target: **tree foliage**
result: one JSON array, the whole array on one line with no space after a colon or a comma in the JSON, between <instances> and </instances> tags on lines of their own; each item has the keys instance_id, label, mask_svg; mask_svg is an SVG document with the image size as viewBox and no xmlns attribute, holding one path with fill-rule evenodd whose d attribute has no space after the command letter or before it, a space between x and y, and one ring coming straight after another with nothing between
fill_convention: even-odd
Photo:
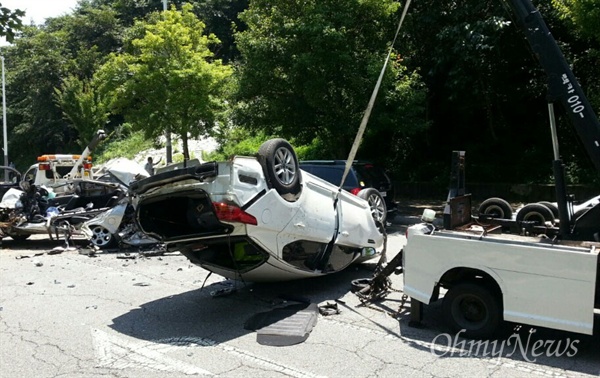
<instances>
[{"instance_id":1,"label":"tree foliage","mask_svg":"<svg viewBox=\"0 0 600 378\"><path fill-rule=\"evenodd\" d=\"M392 1L370 0L343 1L339 0L273 1L256 0L250 3L250 7L240 16L247 25L247 30L236 35L237 44L242 56L238 79L236 101L240 105L236 115L238 123L271 134L277 134L289 138L293 136L298 143L310 143L316 136L323 140L331 157L344 157L349 151L385 57L396 25L398 4ZM425 117L414 110L420 108L417 94L421 91L418 75L404 69L397 55L387 74L381 91L385 94L375 109L372 122L381 130L396 128L407 130L423 127ZM408 96L401 88L412 87Z\"/></svg>"},{"instance_id":2,"label":"tree foliage","mask_svg":"<svg viewBox=\"0 0 600 378\"><path fill-rule=\"evenodd\" d=\"M19 9L12 10L8 8L2 6L0 2L0 37L5 37L9 43L13 42L15 35L23 26L21 18L25 16L25 12Z\"/></svg>"},{"instance_id":3,"label":"tree foliage","mask_svg":"<svg viewBox=\"0 0 600 378\"><path fill-rule=\"evenodd\" d=\"M113 54L97 73L95 77L99 90L109 98L109 105L114 112L121 113L136 129L143 130L148 138L156 138L163 135L168 126L170 131L178 135L184 141L184 157L190 159L186 141L189 136L197 137L208 133L217 120L219 110L222 105L221 92L224 85L231 72L230 68L222 64L220 60L213 60L213 55L208 46L219 42L214 35L203 35L204 25L191 11L191 6L185 4L181 11L171 10L160 14L148 22L136 21L136 30L142 31L143 36L129 41L130 50L119 54Z\"/></svg>"},{"instance_id":4,"label":"tree foliage","mask_svg":"<svg viewBox=\"0 0 600 378\"><path fill-rule=\"evenodd\" d=\"M574 26L578 33L587 38L594 39L600 41L600 0L553 0L552 3L558 10L562 18L566 20L572 25Z\"/></svg>"},{"instance_id":5,"label":"tree foliage","mask_svg":"<svg viewBox=\"0 0 600 378\"><path fill-rule=\"evenodd\" d=\"M303 158L344 158L349 150L389 48L402 10L396 0L168 0L173 8L163 15L163 0L80 0L72 14L48 19L41 25L22 27L11 45L0 48L6 63L8 136L10 156L22 168L34 161L37 154L81 150L100 126L110 133L110 141L129 138L125 147L105 150L114 155L142 144L140 134L153 139L170 127L183 138L216 131L223 146L220 156L251 151L265 138L276 136L290 139ZM548 129L545 74L535 60L521 30L515 27L501 0L423 0L413 1L397 42L358 155L388 166L397 180L422 180L447 184L448 162L452 150L466 150L468 155L468 178L472 181L551 182L551 144ZM599 0L535 0L594 108L600 110L600 30ZM559 111L557 115L562 158L566 162L570 182L589 183L598 178L571 127Z\"/></svg>"}]
</instances>

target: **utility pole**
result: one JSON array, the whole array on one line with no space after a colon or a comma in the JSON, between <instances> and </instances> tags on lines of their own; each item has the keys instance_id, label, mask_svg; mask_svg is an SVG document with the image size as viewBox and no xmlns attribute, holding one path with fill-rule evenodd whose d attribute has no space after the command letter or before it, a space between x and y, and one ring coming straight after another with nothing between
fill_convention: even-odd
<instances>
[{"instance_id":1,"label":"utility pole","mask_svg":"<svg viewBox=\"0 0 600 378\"><path fill-rule=\"evenodd\" d=\"M2 67L2 87L3 109L3 141L4 161L4 165L7 166L9 165L8 157L7 136L7 130L6 107L5 83L4 56L0 56ZM8 176L8 172L9 171L5 170L5 175ZM5 177L5 180L8 181L8 177Z\"/></svg>"},{"instance_id":2,"label":"utility pole","mask_svg":"<svg viewBox=\"0 0 600 378\"><path fill-rule=\"evenodd\" d=\"M170 164L172 161L172 144L171 135L170 124L167 124L165 133L166 141L166 164ZM167 10L167 0L163 0L163 11L166 12Z\"/></svg>"}]
</instances>

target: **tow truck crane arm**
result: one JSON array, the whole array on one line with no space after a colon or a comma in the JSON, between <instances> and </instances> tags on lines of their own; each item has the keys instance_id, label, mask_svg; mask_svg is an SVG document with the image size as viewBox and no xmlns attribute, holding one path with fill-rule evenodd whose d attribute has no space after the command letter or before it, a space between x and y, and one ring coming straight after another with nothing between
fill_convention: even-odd
<instances>
[{"instance_id":1,"label":"tow truck crane arm","mask_svg":"<svg viewBox=\"0 0 600 378\"><path fill-rule=\"evenodd\" d=\"M502 0L511 10L516 22L524 33L537 59L548 77L548 103L559 101L565 109L570 118L596 169L600 172L600 123L557 43L551 34L539 11L533 6L530 0ZM580 237L584 240L598 239L600 235L599 227L600 223L600 203L575 221L573 227L567 207L568 202L564 180L564 170L555 147L554 171L557 189L557 198L562 236L566 238L576 238ZM374 276L366 283L361 280L356 281L358 297L364 301L368 301L379 298L387 294L390 284L388 277L393 273L402 271L403 250L381 269L375 272ZM411 310L415 312L415 319L420 317L420 306L416 306Z\"/></svg>"},{"instance_id":2,"label":"tow truck crane arm","mask_svg":"<svg viewBox=\"0 0 600 378\"><path fill-rule=\"evenodd\" d=\"M79 172L82 168L84 160L87 160L91 153L97 146L100 142L106 138L106 134L105 134L104 130L98 130L92 140L86 147L76 163L73 167L71 171L65 177L74 178L80 176L84 176Z\"/></svg>"},{"instance_id":3,"label":"tow truck crane arm","mask_svg":"<svg viewBox=\"0 0 600 378\"><path fill-rule=\"evenodd\" d=\"M562 53L541 15L529 0L503 0L511 9L517 23L524 32L529 43L540 64L548 77L548 95L551 102L560 101L570 118L596 169L600 172L600 123L589 102Z\"/></svg>"},{"instance_id":4,"label":"tow truck crane arm","mask_svg":"<svg viewBox=\"0 0 600 378\"><path fill-rule=\"evenodd\" d=\"M598 228L600 221L600 205L597 205L577 219L572 219L569 203L570 199L566 191L564 168L559 156L552 104L556 102L560 102L571 120L579 137L595 167L600 173L600 123L581 87L572 71L556 41L551 34L541 14L533 5L530 0L504 0L504 4L510 8L517 24L524 33L534 54L548 77L548 97L554 152L553 166L557 201L559 212L560 235L564 238L587 240L600 238L600 232Z\"/></svg>"}]
</instances>

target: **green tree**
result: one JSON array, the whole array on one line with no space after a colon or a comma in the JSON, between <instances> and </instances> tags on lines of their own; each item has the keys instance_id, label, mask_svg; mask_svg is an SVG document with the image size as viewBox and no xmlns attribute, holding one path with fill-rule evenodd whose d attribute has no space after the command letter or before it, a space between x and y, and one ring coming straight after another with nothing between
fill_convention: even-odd
<instances>
[{"instance_id":1,"label":"green tree","mask_svg":"<svg viewBox=\"0 0 600 378\"><path fill-rule=\"evenodd\" d=\"M87 145L99 129L104 129L107 122L109 114L103 101L99 97L99 92L91 88L90 80L81 80L74 76L69 76L63 82L60 89L55 88L54 98L62 110L63 114L72 124L77 129L79 137L78 143L83 146Z\"/></svg>"},{"instance_id":2,"label":"green tree","mask_svg":"<svg viewBox=\"0 0 600 378\"><path fill-rule=\"evenodd\" d=\"M600 0L552 0L552 4L559 10L561 17L568 20L577 30L583 36L600 41Z\"/></svg>"},{"instance_id":3,"label":"green tree","mask_svg":"<svg viewBox=\"0 0 600 378\"><path fill-rule=\"evenodd\" d=\"M204 25L191 11L191 5L184 5L181 11L171 10L157 14L147 22L137 20L135 28L144 31L143 36L129 41L130 51L120 54L113 54L97 73L95 79L101 92L108 96L110 106L113 112L122 114L136 129L143 130L148 138L158 138L168 129L182 138L185 159L190 159L187 141L189 136L197 136L208 133L217 120L219 112L223 104L222 91L231 71L230 67L222 65L221 60L214 60L208 45L219 42L213 35L203 35Z\"/></svg>"},{"instance_id":4,"label":"green tree","mask_svg":"<svg viewBox=\"0 0 600 378\"><path fill-rule=\"evenodd\" d=\"M22 161L20 165L31 164L40 153L59 153L79 151L85 147L97 129L87 130L85 125L95 124L94 118L103 118L102 112L94 116L89 113L90 109L99 109L98 105L83 104L94 97L83 92L62 103L56 101L55 93L58 87L61 92L68 89L61 87L65 83L73 84L75 80L88 81L99 64L105 60L109 52L118 49L122 29L113 11L107 8L94 9L86 8L78 8L74 14L49 19L41 26L25 26L12 45L3 48L7 66L7 99L8 107L9 151L22 151L19 157L15 156L15 162ZM73 114L74 109L89 111L77 115ZM78 119L78 125L70 124ZM93 117L83 122L86 116Z\"/></svg>"},{"instance_id":5,"label":"green tree","mask_svg":"<svg viewBox=\"0 0 600 378\"><path fill-rule=\"evenodd\" d=\"M54 88L60 85L61 80L66 74L71 55L66 48L64 34L58 33L48 33L35 27L26 26L23 30L23 36L15 40L14 44L5 48L4 54L6 61L7 102L9 141L9 151L21 151L20 156L14 156L15 163L23 165L32 163L37 155L44 153L57 153L76 148L77 132L63 117L62 112L53 100Z\"/></svg>"},{"instance_id":6,"label":"green tree","mask_svg":"<svg viewBox=\"0 0 600 378\"><path fill-rule=\"evenodd\" d=\"M399 19L398 3L390 0L292 0L256 0L239 16L247 25L247 30L236 34L236 39L242 58L238 78L236 99L239 104L235 118L238 123L271 135L294 138L297 144L309 144L318 136L326 147L322 157L345 157L348 153L382 66ZM399 57L395 55L394 64L390 65L377 103L372 114L367 138L381 138L380 130L385 130L386 138L394 134L390 130L412 130L424 127L423 99L413 95L422 92L418 75L404 70Z\"/></svg>"},{"instance_id":7,"label":"green tree","mask_svg":"<svg viewBox=\"0 0 600 378\"><path fill-rule=\"evenodd\" d=\"M5 37L8 43L13 42L16 32L20 30L23 27L21 18L25 16L25 12L19 9L12 10L2 6L0 2L0 37Z\"/></svg>"}]
</instances>

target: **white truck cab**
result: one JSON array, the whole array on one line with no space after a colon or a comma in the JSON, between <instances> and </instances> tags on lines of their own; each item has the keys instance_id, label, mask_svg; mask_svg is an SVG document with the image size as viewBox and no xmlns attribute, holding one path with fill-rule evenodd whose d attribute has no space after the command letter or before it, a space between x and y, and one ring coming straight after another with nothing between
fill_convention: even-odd
<instances>
[{"instance_id":1,"label":"white truck cab","mask_svg":"<svg viewBox=\"0 0 600 378\"><path fill-rule=\"evenodd\" d=\"M78 170L78 165L82 155L58 154L46 155L42 155L37 158L38 162L30 167L23 176L23 180L32 183L37 186L45 186L52 189L56 193L63 193L69 190L69 181L75 178L88 179L92 179L92 174L91 170L92 166L91 156L86 157Z\"/></svg>"},{"instance_id":2,"label":"white truck cab","mask_svg":"<svg viewBox=\"0 0 600 378\"><path fill-rule=\"evenodd\" d=\"M85 149L81 155L67 154L48 154L42 155L37 158L37 163L32 165L22 177L22 181L26 181L37 186L45 186L52 189L57 194L68 192L71 188L69 184L73 179L92 179L92 159L90 154L100 142L106 138L106 133L102 130L98 130L95 136Z\"/></svg>"}]
</instances>

